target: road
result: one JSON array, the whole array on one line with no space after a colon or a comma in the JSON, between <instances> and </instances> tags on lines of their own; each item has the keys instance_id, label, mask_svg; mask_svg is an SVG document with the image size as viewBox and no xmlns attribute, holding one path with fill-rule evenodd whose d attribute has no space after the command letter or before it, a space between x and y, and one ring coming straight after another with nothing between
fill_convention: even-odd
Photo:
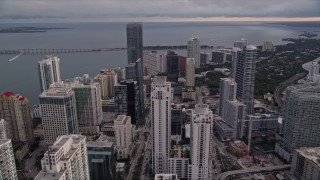
<instances>
[{"instance_id":1,"label":"road","mask_svg":"<svg viewBox=\"0 0 320 180\"><path fill-rule=\"evenodd\" d=\"M247 169L232 171L228 171L219 175L218 175L216 179L219 180L223 180L227 178L228 176L240 174L249 173L255 173L259 172L264 171L264 172L269 171L282 170L287 169L291 167L291 165L282 165L278 166L267 167L253 168Z\"/></svg>"},{"instance_id":2,"label":"road","mask_svg":"<svg viewBox=\"0 0 320 180\"><path fill-rule=\"evenodd\" d=\"M34 178L39 172L36 167L35 165L37 156L41 155L41 151L42 152L46 151L48 147L47 146L42 140L39 144L39 147L32 153L32 157L28 158L25 163L25 168L26 176L29 178Z\"/></svg>"},{"instance_id":3,"label":"road","mask_svg":"<svg viewBox=\"0 0 320 180\"><path fill-rule=\"evenodd\" d=\"M307 73L305 72L301 73L299 73L295 75L281 83L280 84L276 89L274 93L274 97L276 102L278 103L279 107L282 107L283 103L283 100L281 99L282 93L286 88L287 87L292 84L296 81L306 76Z\"/></svg>"}]
</instances>

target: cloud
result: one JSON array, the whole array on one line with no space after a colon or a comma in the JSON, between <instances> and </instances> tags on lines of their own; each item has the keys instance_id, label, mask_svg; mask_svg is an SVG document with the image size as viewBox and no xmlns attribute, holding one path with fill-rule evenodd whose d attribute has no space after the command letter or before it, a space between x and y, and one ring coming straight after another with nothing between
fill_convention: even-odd
<instances>
[{"instance_id":1,"label":"cloud","mask_svg":"<svg viewBox=\"0 0 320 180\"><path fill-rule=\"evenodd\" d=\"M53 0L0 0L0 19L39 19L43 18L48 19L99 19L103 20L114 19L137 18L196 18L219 17L320 17L320 0L230 0Z\"/></svg>"}]
</instances>

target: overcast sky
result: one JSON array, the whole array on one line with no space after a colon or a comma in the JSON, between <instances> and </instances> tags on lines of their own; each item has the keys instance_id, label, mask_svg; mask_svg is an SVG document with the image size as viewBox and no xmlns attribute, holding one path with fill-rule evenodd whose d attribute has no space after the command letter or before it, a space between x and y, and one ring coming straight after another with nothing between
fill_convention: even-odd
<instances>
[{"instance_id":1,"label":"overcast sky","mask_svg":"<svg viewBox=\"0 0 320 180\"><path fill-rule=\"evenodd\" d=\"M210 19L214 20L223 19L244 19L248 18L255 19L260 18L264 19L291 18L303 18L316 20L320 20L320 0L0 0L0 22L21 21L129 21L133 20L140 21L178 20L199 19Z\"/></svg>"}]
</instances>

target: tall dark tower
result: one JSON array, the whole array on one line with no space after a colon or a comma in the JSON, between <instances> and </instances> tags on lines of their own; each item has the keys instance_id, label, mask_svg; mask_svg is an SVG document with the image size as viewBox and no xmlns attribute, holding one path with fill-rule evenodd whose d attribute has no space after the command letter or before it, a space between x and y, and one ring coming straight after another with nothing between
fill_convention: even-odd
<instances>
[{"instance_id":1,"label":"tall dark tower","mask_svg":"<svg viewBox=\"0 0 320 180\"><path fill-rule=\"evenodd\" d=\"M127 39L127 50L128 64L130 63L134 63L140 58L142 61L143 63L143 32L142 28L143 24L141 23L133 22L135 23L129 23L126 25Z\"/></svg>"}]
</instances>

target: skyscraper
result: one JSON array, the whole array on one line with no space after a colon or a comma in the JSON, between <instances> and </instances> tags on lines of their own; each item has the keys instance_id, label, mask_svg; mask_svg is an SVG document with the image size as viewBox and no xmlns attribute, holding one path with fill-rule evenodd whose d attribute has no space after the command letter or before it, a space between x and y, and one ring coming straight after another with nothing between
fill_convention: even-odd
<instances>
[{"instance_id":1,"label":"skyscraper","mask_svg":"<svg viewBox=\"0 0 320 180\"><path fill-rule=\"evenodd\" d=\"M118 83L118 79L117 74L113 71L115 70L108 69L104 69L100 71L100 75L99 73L95 78L94 76L94 82L98 82L100 85L101 91L101 95L102 99L109 99L113 97L114 93L114 88L113 90L114 85Z\"/></svg>"},{"instance_id":2,"label":"skyscraper","mask_svg":"<svg viewBox=\"0 0 320 180\"><path fill-rule=\"evenodd\" d=\"M157 63L157 68L158 72L162 73L166 73L167 71L167 61L166 54L161 54L159 58L158 65Z\"/></svg>"},{"instance_id":3,"label":"skyscraper","mask_svg":"<svg viewBox=\"0 0 320 180\"><path fill-rule=\"evenodd\" d=\"M234 80L235 79L229 78L221 78L220 81L220 88L219 109L219 116L223 118L221 119L225 119L224 115L225 105L226 101L232 101L236 100L236 95L237 85Z\"/></svg>"},{"instance_id":4,"label":"skyscraper","mask_svg":"<svg viewBox=\"0 0 320 180\"><path fill-rule=\"evenodd\" d=\"M195 37L197 38L192 38L188 41L187 50L187 57L190 58L194 58L195 60L195 67L198 68L200 67L200 42L199 38Z\"/></svg>"},{"instance_id":5,"label":"skyscraper","mask_svg":"<svg viewBox=\"0 0 320 180\"><path fill-rule=\"evenodd\" d=\"M295 149L302 147L315 147L320 146L320 118L320 84L314 85L305 85L291 86L287 88L283 110L283 145L284 149L290 153Z\"/></svg>"},{"instance_id":6,"label":"skyscraper","mask_svg":"<svg viewBox=\"0 0 320 180\"><path fill-rule=\"evenodd\" d=\"M195 59L193 58L187 58L186 71L186 86L191 86L191 87L195 86Z\"/></svg>"},{"instance_id":7,"label":"skyscraper","mask_svg":"<svg viewBox=\"0 0 320 180\"><path fill-rule=\"evenodd\" d=\"M18 179L16 168L15 160L11 140L7 140L1 139L0 142L0 155L1 159L0 164L0 179L3 180L7 179L8 180L14 180Z\"/></svg>"},{"instance_id":8,"label":"skyscraper","mask_svg":"<svg viewBox=\"0 0 320 180\"><path fill-rule=\"evenodd\" d=\"M244 49L248 44L248 40L243 38L239 41L235 41L234 43L234 47L241 48L239 49Z\"/></svg>"},{"instance_id":9,"label":"skyscraper","mask_svg":"<svg viewBox=\"0 0 320 180\"><path fill-rule=\"evenodd\" d=\"M62 180L69 179L86 180L90 180L88 164L87 148L86 137L81 135L65 135L63 136L59 136L44 154L44 156L41 160L42 169L39 174L35 177L35 180L53 179Z\"/></svg>"},{"instance_id":10,"label":"skyscraper","mask_svg":"<svg viewBox=\"0 0 320 180\"><path fill-rule=\"evenodd\" d=\"M114 121L115 141L116 145L115 149L117 150L118 159L124 159L129 157L130 148L132 143L132 129L131 118L130 116L122 115L118 115L116 119Z\"/></svg>"},{"instance_id":11,"label":"skyscraper","mask_svg":"<svg viewBox=\"0 0 320 180\"><path fill-rule=\"evenodd\" d=\"M179 74L179 57L176 53L172 51L168 51L166 55L167 63L167 69L166 67L167 71L168 79L170 81L176 82L178 80Z\"/></svg>"},{"instance_id":12,"label":"skyscraper","mask_svg":"<svg viewBox=\"0 0 320 180\"><path fill-rule=\"evenodd\" d=\"M55 142L56 138L61 135L78 134L78 127L76 107L75 94L72 88L64 87L60 88L51 88L39 95L40 101L40 111L42 118L42 123L45 134L44 133L44 138L47 143L51 143Z\"/></svg>"},{"instance_id":13,"label":"skyscraper","mask_svg":"<svg viewBox=\"0 0 320 180\"><path fill-rule=\"evenodd\" d=\"M134 63L140 58L143 62L143 26L142 28L143 24L141 23L136 22L134 23L129 23L126 25L127 39L127 50L128 64L130 63Z\"/></svg>"},{"instance_id":14,"label":"skyscraper","mask_svg":"<svg viewBox=\"0 0 320 180\"><path fill-rule=\"evenodd\" d=\"M211 142L210 144L212 127L213 115L211 110L209 110L209 106L204 104L197 104L192 112L191 129L191 159L189 167L189 172L190 176L189 179L210 179L210 174L212 170L212 161L211 163L212 156L210 152L212 148Z\"/></svg>"},{"instance_id":15,"label":"skyscraper","mask_svg":"<svg viewBox=\"0 0 320 180\"><path fill-rule=\"evenodd\" d=\"M28 99L18 94L15 94L11 92L6 92L1 95L0 96L0 119L4 119L6 121L8 130L8 138L14 141L29 142L27 143L32 144L33 140L33 127L31 115L30 106Z\"/></svg>"},{"instance_id":16,"label":"skyscraper","mask_svg":"<svg viewBox=\"0 0 320 180\"><path fill-rule=\"evenodd\" d=\"M242 51L238 50L234 52L235 56L234 68L235 72L233 75L234 75L235 82L237 83L237 93L236 95L238 100L245 104L247 107L247 114L250 114L249 115L254 113L254 87L255 75L256 67L257 49L256 47L251 45L247 45Z\"/></svg>"},{"instance_id":17,"label":"skyscraper","mask_svg":"<svg viewBox=\"0 0 320 180\"><path fill-rule=\"evenodd\" d=\"M170 108L171 104L171 83L166 81L166 76L156 76L153 80L151 87L151 109L150 113L151 117L151 129L152 151L152 169L155 174L162 173L166 173L168 170L168 163L169 153L171 145L171 112Z\"/></svg>"},{"instance_id":18,"label":"skyscraper","mask_svg":"<svg viewBox=\"0 0 320 180\"><path fill-rule=\"evenodd\" d=\"M4 119L0 119L0 139L9 139L8 136L9 132L8 134L8 124Z\"/></svg>"},{"instance_id":19,"label":"skyscraper","mask_svg":"<svg viewBox=\"0 0 320 180\"><path fill-rule=\"evenodd\" d=\"M145 52L144 55L144 59L143 57L144 63L144 75L148 76L152 76L157 75L157 62L158 58L157 55L158 57L157 51L152 51L150 52Z\"/></svg>"},{"instance_id":20,"label":"skyscraper","mask_svg":"<svg viewBox=\"0 0 320 180\"><path fill-rule=\"evenodd\" d=\"M60 72L60 60L58 57L54 56L49 56L44 59L38 62L38 69L40 84L41 92L42 92L48 89L52 83L61 81Z\"/></svg>"},{"instance_id":21,"label":"skyscraper","mask_svg":"<svg viewBox=\"0 0 320 180\"><path fill-rule=\"evenodd\" d=\"M209 63L209 53L203 52L201 52L200 55L200 65L205 65Z\"/></svg>"}]
</instances>

